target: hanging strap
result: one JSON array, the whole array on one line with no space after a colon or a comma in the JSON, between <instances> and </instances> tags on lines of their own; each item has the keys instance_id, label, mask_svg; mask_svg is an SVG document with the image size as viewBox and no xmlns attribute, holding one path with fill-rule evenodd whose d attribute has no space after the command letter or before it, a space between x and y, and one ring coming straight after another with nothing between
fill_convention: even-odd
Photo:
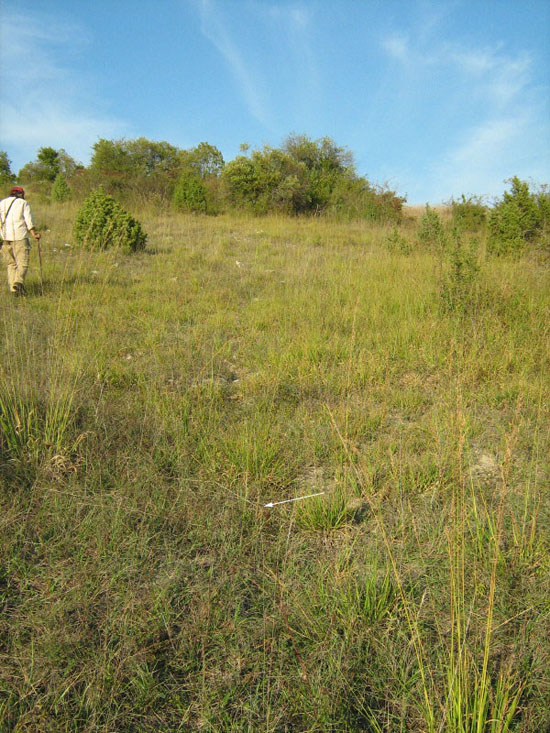
<instances>
[{"instance_id":1,"label":"hanging strap","mask_svg":"<svg viewBox=\"0 0 550 733\"><path fill-rule=\"evenodd\" d=\"M10 211L12 207L16 200L18 200L18 197L14 197L14 198L11 202L6 212L6 214L3 220L2 220L0 215L1 228L3 229L4 226L6 222Z\"/></svg>"}]
</instances>

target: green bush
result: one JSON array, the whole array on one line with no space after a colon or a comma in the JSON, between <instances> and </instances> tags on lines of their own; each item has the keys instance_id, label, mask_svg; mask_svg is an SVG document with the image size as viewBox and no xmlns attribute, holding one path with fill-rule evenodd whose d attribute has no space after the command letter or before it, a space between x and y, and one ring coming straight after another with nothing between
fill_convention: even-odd
<instances>
[{"instance_id":1,"label":"green bush","mask_svg":"<svg viewBox=\"0 0 550 733\"><path fill-rule=\"evenodd\" d=\"M550 224L550 191L547 186L542 186L536 197L537 203L541 218L541 222L543 229L547 229Z\"/></svg>"},{"instance_id":2,"label":"green bush","mask_svg":"<svg viewBox=\"0 0 550 733\"><path fill-rule=\"evenodd\" d=\"M451 202L453 224L464 231L474 232L480 230L485 224L487 217L487 210L479 197L470 197L466 198L463 193L460 200L456 201L453 199Z\"/></svg>"},{"instance_id":3,"label":"green bush","mask_svg":"<svg viewBox=\"0 0 550 733\"><path fill-rule=\"evenodd\" d=\"M438 212L426 204L425 211L420 220L420 224L418 234L418 239L420 243L430 248L438 251L443 250L447 246L448 240L442 220Z\"/></svg>"},{"instance_id":4,"label":"green bush","mask_svg":"<svg viewBox=\"0 0 550 733\"><path fill-rule=\"evenodd\" d=\"M99 185L85 200L76 217L74 228L74 237L77 243L81 244L90 249L104 249L114 246L121 247L124 251L131 252L145 248L147 236L143 230L140 223L124 210L120 204L104 192L103 188Z\"/></svg>"},{"instance_id":5,"label":"green bush","mask_svg":"<svg viewBox=\"0 0 550 733\"><path fill-rule=\"evenodd\" d=\"M197 175L190 171L185 171L180 177L174 190L173 197L173 203L178 210L199 213L206 213L208 208L207 190L203 182Z\"/></svg>"},{"instance_id":6,"label":"green bush","mask_svg":"<svg viewBox=\"0 0 550 733\"><path fill-rule=\"evenodd\" d=\"M67 181L66 177L60 172L56 177L52 187L51 196L52 200L61 203L67 201L71 198L71 190Z\"/></svg>"},{"instance_id":7,"label":"green bush","mask_svg":"<svg viewBox=\"0 0 550 733\"><path fill-rule=\"evenodd\" d=\"M399 196L393 191L372 185L365 178L348 175L338 177L333 186L328 205L327 213L337 218L351 220L355 218L360 218L380 223L400 221L402 206L405 199Z\"/></svg>"},{"instance_id":8,"label":"green bush","mask_svg":"<svg viewBox=\"0 0 550 733\"><path fill-rule=\"evenodd\" d=\"M489 253L498 255L509 254L520 255L528 243L537 240L542 232L546 217L548 206L547 196L543 194L538 197L530 191L529 184L521 180L516 176L510 180L512 190L505 192L502 200L496 204L491 213L489 220L489 235L487 248Z\"/></svg>"}]
</instances>

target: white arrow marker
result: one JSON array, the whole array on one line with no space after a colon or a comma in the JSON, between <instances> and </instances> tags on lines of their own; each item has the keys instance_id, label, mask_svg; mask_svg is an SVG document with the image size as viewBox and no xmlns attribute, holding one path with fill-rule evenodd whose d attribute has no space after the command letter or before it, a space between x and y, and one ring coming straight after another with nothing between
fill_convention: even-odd
<instances>
[{"instance_id":1,"label":"white arrow marker","mask_svg":"<svg viewBox=\"0 0 550 733\"><path fill-rule=\"evenodd\" d=\"M271 502L265 505L264 504L264 508L270 508L276 505L297 501L317 496L321 495L325 493L324 491L316 493L310 495L298 497L281 501L275 502Z\"/></svg>"}]
</instances>

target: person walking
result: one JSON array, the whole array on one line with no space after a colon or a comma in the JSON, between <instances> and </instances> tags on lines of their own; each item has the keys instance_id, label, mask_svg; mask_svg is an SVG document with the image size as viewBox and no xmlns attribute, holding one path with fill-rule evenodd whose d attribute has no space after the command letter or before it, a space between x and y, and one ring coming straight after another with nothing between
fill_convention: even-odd
<instances>
[{"instance_id":1,"label":"person walking","mask_svg":"<svg viewBox=\"0 0 550 733\"><path fill-rule=\"evenodd\" d=\"M30 250L29 232L36 241L41 238L40 233L36 230L31 209L25 198L24 188L15 185L11 190L9 196L0 201L0 212L1 234L3 239L2 250L4 260L7 265L7 275L10 292L17 296L25 294L24 283L29 264Z\"/></svg>"}]
</instances>

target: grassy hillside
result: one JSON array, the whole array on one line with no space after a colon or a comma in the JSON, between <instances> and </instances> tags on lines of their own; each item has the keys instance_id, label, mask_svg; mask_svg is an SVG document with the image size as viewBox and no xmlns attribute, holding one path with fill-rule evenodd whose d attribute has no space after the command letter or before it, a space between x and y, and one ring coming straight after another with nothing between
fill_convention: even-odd
<instances>
[{"instance_id":1,"label":"grassy hillside","mask_svg":"<svg viewBox=\"0 0 550 733\"><path fill-rule=\"evenodd\" d=\"M35 245L26 300L11 300L6 286L0 296L0 483L0 729L20 731L542 731L550 728L550 575L549 272L543 261L478 258L479 271L417 246L412 221L395 233L363 223L333 224L321 220L197 218L163 212L137 213L149 234L148 249L131 257L112 251L93 253L71 247L74 207L34 206L38 225L48 229L42 240L43 283ZM323 496L265 509L264 504L323 491Z\"/></svg>"}]
</instances>

